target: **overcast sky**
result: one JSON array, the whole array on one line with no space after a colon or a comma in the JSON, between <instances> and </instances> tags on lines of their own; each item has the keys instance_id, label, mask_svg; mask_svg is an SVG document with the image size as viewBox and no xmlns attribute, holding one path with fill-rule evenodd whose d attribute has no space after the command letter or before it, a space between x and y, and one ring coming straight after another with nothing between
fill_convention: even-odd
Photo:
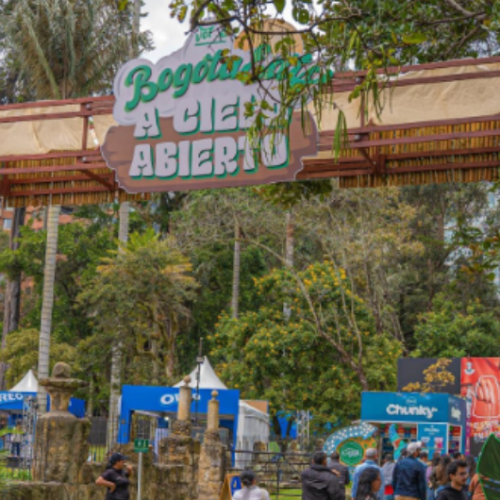
<instances>
[{"instance_id":1,"label":"overcast sky","mask_svg":"<svg viewBox=\"0 0 500 500\"><path fill-rule=\"evenodd\" d=\"M147 17L141 19L141 29L151 31L153 35L155 50L144 54L143 56L155 62L162 57L182 47L186 37L185 33L188 29L188 23L181 24L176 20L170 18L168 5L171 0L145 0L145 5L142 11L148 13Z\"/></svg>"}]
</instances>

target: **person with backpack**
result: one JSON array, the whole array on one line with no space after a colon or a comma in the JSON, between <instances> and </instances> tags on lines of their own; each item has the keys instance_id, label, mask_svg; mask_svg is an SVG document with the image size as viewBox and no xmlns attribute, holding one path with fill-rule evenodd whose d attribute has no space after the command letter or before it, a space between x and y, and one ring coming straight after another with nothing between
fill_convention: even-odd
<instances>
[{"instance_id":1,"label":"person with backpack","mask_svg":"<svg viewBox=\"0 0 500 500\"><path fill-rule=\"evenodd\" d=\"M235 492L233 496L233 500L270 500L269 494L266 490L261 488L257 485L257 481L255 473L251 470L244 470L240 476L240 480L242 485L242 489Z\"/></svg>"}]
</instances>

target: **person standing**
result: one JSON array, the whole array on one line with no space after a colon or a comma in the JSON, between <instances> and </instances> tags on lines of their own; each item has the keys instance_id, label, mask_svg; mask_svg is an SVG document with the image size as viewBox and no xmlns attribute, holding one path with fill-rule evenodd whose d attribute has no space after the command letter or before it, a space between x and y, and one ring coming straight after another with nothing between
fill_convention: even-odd
<instances>
[{"instance_id":1,"label":"person standing","mask_svg":"<svg viewBox=\"0 0 500 500\"><path fill-rule=\"evenodd\" d=\"M392 454L387 454L385 457L385 462L382 468L382 472L385 486L384 493L386 500L392 500L394 497L393 479L394 471L396 465Z\"/></svg>"},{"instance_id":2,"label":"person standing","mask_svg":"<svg viewBox=\"0 0 500 500\"><path fill-rule=\"evenodd\" d=\"M447 472L449 483L440 493L437 498L437 500L467 500L468 498L466 484L468 475L467 468L467 463L463 460L457 460L450 463L448 467Z\"/></svg>"},{"instance_id":3,"label":"person standing","mask_svg":"<svg viewBox=\"0 0 500 500\"><path fill-rule=\"evenodd\" d=\"M356 498L358 484L362 473L365 469L370 468L374 468L378 470L380 474L382 483L379 492L377 496L378 500L384 500L384 494L385 486L382 471L377 462L378 454L377 450L373 448L368 448L365 453L365 461L361 464L357 466L354 472L353 478L353 482L351 494L351 498Z\"/></svg>"},{"instance_id":4,"label":"person standing","mask_svg":"<svg viewBox=\"0 0 500 500\"><path fill-rule=\"evenodd\" d=\"M427 495L426 474L425 466L420 462L419 457L422 444L419 442L412 442L407 446L408 456L396 464L394 471L394 479L393 483L394 489L394 493L396 500L407 500L411 499L422 500L426 500Z\"/></svg>"},{"instance_id":5,"label":"person standing","mask_svg":"<svg viewBox=\"0 0 500 500\"><path fill-rule=\"evenodd\" d=\"M340 486L340 482L339 477L330 470L327 466L327 454L321 451L314 452L311 466L301 473L302 487L302 500L344 500L344 493Z\"/></svg>"},{"instance_id":6,"label":"person standing","mask_svg":"<svg viewBox=\"0 0 500 500\"><path fill-rule=\"evenodd\" d=\"M254 472L250 470L246 470L241 473L240 478L243 488L235 492L233 496L233 500L270 500L269 493L264 489L258 487L256 476Z\"/></svg>"},{"instance_id":7,"label":"person standing","mask_svg":"<svg viewBox=\"0 0 500 500\"><path fill-rule=\"evenodd\" d=\"M11 445L12 447L11 452L13 456L17 457L21 457L21 447L23 440L23 429L21 423L17 421L16 427L11 437Z\"/></svg>"},{"instance_id":8,"label":"person standing","mask_svg":"<svg viewBox=\"0 0 500 500\"><path fill-rule=\"evenodd\" d=\"M472 500L486 500L486 497L482 486L480 482L479 476L476 472L471 480L469 487L469 491L470 495L469 498Z\"/></svg>"},{"instance_id":9,"label":"person standing","mask_svg":"<svg viewBox=\"0 0 500 500\"><path fill-rule=\"evenodd\" d=\"M434 500L436 496L436 490L438 486L436 478L436 470L441 460L439 453L434 453L431 464L428 467L426 471L427 491L428 494L427 497L428 500Z\"/></svg>"},{"instance_id":10,"label":"person standing","mask_svg":"<svg viewBox=\"0 0 500 500\"><path fill-rule=\"evenodd\" d=\"M105 500L130 500L130 491L129 491L131 471L130 467L125 465L125 461L128 458L120 453L113 453L110 458L108 466L104 472L96 481L96 485L106 487L108 490L105 497Z\"/></svg>"},{"instance_id":11,"label":"person standing","mask_svg":"<svg viewBox=\"0 0 500 500\"><path fill-rule=\"evenodd\" d=\"M360 476L358 484L356 497L352 497L356 500L377 500L379 491L381 487L382 481L382 476L379 470L378 469L371 467L364 469Z\"/></svg>"},{"instance_id":12,"label":"person standing","mask_svg":"<svg viewBox=\"0 0 500 500\"><path fill-rule=\"evenodd\" d=\"M340 463L340 456L338 452L333 452L330 456L330 460L327 465L329 469L336 473L339 478L340 487L343 491L345 498L345 492L346 488L350 483L350 475L348 467Z\"/></svg>"}]
</instances>

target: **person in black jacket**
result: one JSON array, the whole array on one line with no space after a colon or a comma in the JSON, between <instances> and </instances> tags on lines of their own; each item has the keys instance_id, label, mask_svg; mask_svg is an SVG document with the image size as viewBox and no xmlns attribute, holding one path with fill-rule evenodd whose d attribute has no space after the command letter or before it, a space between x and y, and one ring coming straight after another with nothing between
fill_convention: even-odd
<instances>
[{"instance_id":1,"label":"person in black jacket","mask_svg":"<svg viewBox=\"0 0 500 500\"><path fill-rule=\"evenodd\" d=\"M343 491L345 497L345 492L346 486L350 485L350 475L348 467L340 463L340 456L338 452L333 452L330 456L330 460L327 465L332 471L338 475L340 487Z\"/></svg>"},{"instance_id":2,"label":"person in black jacket","mask_svg":"<svg viewBox=\"0 0 500 500\"><path fill-rule=\"evenodd\" d=\"M311 466L303 472L301 476L302 482L302 500L344 500L344 493L340 486L339 478L327 466L327 456L322 450L314 453Z\"/></svg>"},{"instance_id":3,"label":"person in black jacket","mask_svg":"<svg viewBox=\"0 0 500 500\"><path fill-rule=\"evenodd\" d=\"M108 466L101 476L96 480L96 485L107 487L106 500L130 500L130 492L129 492L131 469L124 464L127 457L119 453L113 453L110 458Z\"/></svg>"},{"instance_id":4,"label":"person in black jacket","mask_svg":"<svg viewBox=\"0 0 500 500\"><path fill-rule=\"evenodd\" d=\"M447 470L449 480L450 480L449 484L439 493L437 500L468 500L467 487L466 485L468 476L467 463L463 460L458 460L450 463Z\"/></svg>"}]
</instances>

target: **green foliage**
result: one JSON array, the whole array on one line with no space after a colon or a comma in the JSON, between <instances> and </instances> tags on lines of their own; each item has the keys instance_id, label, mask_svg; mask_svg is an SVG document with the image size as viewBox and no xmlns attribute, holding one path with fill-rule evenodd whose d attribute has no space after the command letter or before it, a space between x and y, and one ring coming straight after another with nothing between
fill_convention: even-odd
<instances>
[{"instance_id":1,"label":"green foliage","mask_svg":"<svg viewBox=\"0 0 500 500\"><path fill-rule=\"evenodd\" d=\"M16 83L24 85L40 99L61 99L88 95L92 92L99 93L111 88L114 76L119 66L127 60L132 50L151 47L147 36L132 37L131 10L119 12L115 3L108 0L88 0L84 2L73 0L17 0L7 4L4 15L0 16L0 33L5 35L2 46L5 66L12 76L17 79ZM22 88L17 91L23 92Z\"/></svg>"},{"instance_id":2,"label":"green foliage","mask_svg":"<svg viewBox=\"0 0 500 500\"><path fill-rule=\"evenodd\" d=\"M36 372L38 361L39 331L33 328L23 328L10 334L7 338L7 348L1 352L1 360L9 365L9 369L6 375L7 386L11 387L21 380L28 370L32 369ZM77 347L68 343L60 342L55 338L51 340L50 351L50 355L51 369L56 362L63 361L75 366L77 358Z\"/></svg>"},{"instance_id":3,"label":"green foliage","mask_svg":"<svg viewBox=\"0 0 500 500\"><path fill-rule=\"evenodd\" d=\"M419 321L415 328L415 336L418 347L414 354L415 356L430 357L462 357L467 356L480 357L494 356L500 341L500 322L497 315L491 311L486 310L479 301L472 301L464 310L455 303L449 300L444 295L440 295L435 298L433 305L433 310L420 316Z\"/></svg>"},{"instance_id":4,"label":"green foliage","mask_svg":"<svg viewBox=\"0 0 500 500\"><path fill-rule=\"evenodd\" d=\"M132 233L126 245L121 244L118 250L111 251L109 257L103 258L97 273L87 281L79 296L79 303L86 308L92 318L91 323L96 330L103 333L110 332L114 333L113 343L122 342L125 355L149 358L153 365L155 377L160 377L160 367L164 368L162 378L165 382L174 375L176 359L176 340L190 315L188 304L195 298L194 292L197 285L191 274L192 265L180 250L172 236L161 240L153 229L149 228L143 233ZM102 337L93 339L100 344ZM109 356L109 348L105 350Z\"/></svg>"},{"instance_id":5,"label":"green foliage","mask_svg":"<svg viewBox=\"0 0 500 500\"><path fill-rule=\"evenodd\" d=\"M376 335L373 317L361 298L352 292L343 269L338 270L329 262L317 263L296 274L279 268L255 282L262 304L259 308L252 307L235 320L226 314L222 315L212 340L212 355L223 378L231 387L240 388L243 397L270 400L273 415L280 410L313 410L317 426L330 421L353 419L359 410L359 391L365 389L392 390L395 385L395 362L400 351L400 344L388 335ZM289 304L290 316L283 312L284 304Z\"/></svg>"}]
</instances>

